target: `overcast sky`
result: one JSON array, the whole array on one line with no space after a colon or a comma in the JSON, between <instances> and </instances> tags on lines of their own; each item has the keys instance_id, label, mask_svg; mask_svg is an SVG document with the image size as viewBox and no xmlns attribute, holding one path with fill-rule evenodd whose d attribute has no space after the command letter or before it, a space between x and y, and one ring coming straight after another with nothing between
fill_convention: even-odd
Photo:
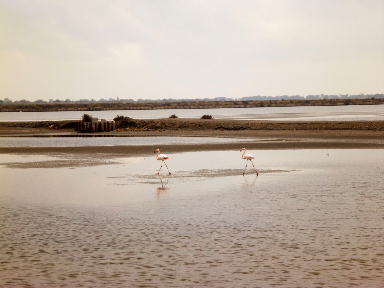
<instances>
[{"instance_id":1,"label":"overcast sky","mask_svg":"<svg viewBox=\"0 0 384 288\"><path fill-rule=\"evenodd\" d=\"M4 0L0 1L0 99L22 100L77 99L124 98L140 99L238 97L258 95L287 95L384 93L384 0L301 0L284 1L266 0L169 0Z\"/></svg>"}]
</instances>

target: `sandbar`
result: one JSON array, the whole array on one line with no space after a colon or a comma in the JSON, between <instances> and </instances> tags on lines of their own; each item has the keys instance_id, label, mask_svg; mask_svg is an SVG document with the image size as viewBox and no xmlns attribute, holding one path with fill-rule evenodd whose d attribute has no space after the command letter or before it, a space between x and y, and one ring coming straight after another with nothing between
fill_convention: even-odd
<instances>
[{"instance_id":1,"label":"sandbar","mask_svg":"<svg viewBox=\"0 0 384 288\"><path fill-rule=\"evenodd\" d=\"M226 120L176 119L154 119L150 120L138 120L141 124L129 129L120 129L116 131L100 133L80 133L70 129L52 130L48 128L51 122L35 124L31 122L0 122L0 137L144 137L148 136L183 137L208 137L247 138L247 142L193 144L171 145L143 145L109 146L61 147L0 147L0 153L13 154L61 154L65 153L90 155L107 157L138 156L151 154L156 148L160 148L164 153L172 153L200 151L236 150L246 146L247 150L284 149L384 149L384 121L306 122L293 122ZM158 129L142 128L145 127L152 127L157 124Z\"/></svg>"}]
</instances>

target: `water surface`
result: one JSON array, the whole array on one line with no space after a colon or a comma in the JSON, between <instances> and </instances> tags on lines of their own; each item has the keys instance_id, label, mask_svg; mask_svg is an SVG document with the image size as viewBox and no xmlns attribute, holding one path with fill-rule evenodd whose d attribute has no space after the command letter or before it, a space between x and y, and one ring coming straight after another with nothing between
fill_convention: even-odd
<instances>
[{"instance_id":1,"label":"water surface","mask_svg":"<svg viewBox=\"0 0 384 288\"><path fill-rule=\"evenodd\" d=\"M118 159L119 163L100 166L43 169L35 168L23 168L23 163L62 160L56 157L3 155L0 159L0 230L1 287L250 287L380 287L384 281L384 225L384 183L383 176L384 150L278 150L248 151L256 156L254 163L259 172L258 178L249 166L244 178L242 174L245 164L238 151L197 152L174 154L167 163L172 175L168 177L164 167L157 176L160 163L153 156ZM11 163L20 163L13 169Z\"/></svg>"},{"instance_id":2,"label":"water surface","mask_svg":"<svg viewBox=\"0 0 384 288\"><path fill-rule=\"evenodd\" d=\"M229 143L250 141L249 139L235 138L203 137L165 137L159 136L153 137L147 136L149 137L60 137L56 136L54 137L0 137L0 146L3 147L73 147L96 146L109 146L142 145L165 145L200 144Z\"/></svg>"},{"instance_id":3,"label":"water surface","mask_svg":"<svg viewBox=\"0 0 384 288\"><path fill-rule=\"evenodd\" d=\"M181 118L200 118L206 114L212 115L216 119L255 120L291 121L363 121L384 120L384 105L346 105L342 106L308 106L286 107L239 108L198 109L170 109L148 110L121 110L99 111L73 111L51 112L4 112L0 113L0 121L31 121L80 120L85 112L100 119L112 119L118 115L127 116L136 119L153 119L166 118L174 114Z\"/></svg>"}]
</instances>

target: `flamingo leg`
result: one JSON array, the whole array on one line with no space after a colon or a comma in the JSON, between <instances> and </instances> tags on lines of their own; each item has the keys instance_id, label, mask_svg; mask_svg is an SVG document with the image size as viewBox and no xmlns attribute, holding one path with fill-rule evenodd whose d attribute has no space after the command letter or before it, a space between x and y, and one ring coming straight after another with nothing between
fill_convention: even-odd
<instances>
[{"instance_id":1,"label":"flamingo leg","mask_svg":"<svg viewBox=\"0 0 384 288\"><path fill-rule=\"evenodd\" d=\"M246 164L243 174L244 177L245 172L247 167L248 159L246 160Z\"/></svg>"},{"instance_id":2,"label":"flamingo leg","mask_svg":"<svg viewBox=\"0 0 384 288\"><path fill-rule=\"evenodd\" d=\"M159 174L159 173L162 167L162 163L158 171L158 176ZM164 161L161 162L164 163Z\"/></svg>"},{"instance_id":3,"label":"flamingo leg","mask_svg":"<svg viewBox=\"0 0 384 288\"><path fill-rule=\"evenodd\" d=\"M168 168L167 164L163 161L163 162L165 165L169 173L170 176L171 174L171 173Z\"/></svg>"},{"instance_id":4,"label":"flamingo leg","mask_svg":"<svg viewBox=\"0 0 384 288\"><path fill-rule=\"evenodd\" d=\"M158 176L163 164L165 165L169 173L170 176L171 174L171 172L169 170L167 165L163 159L162 162L162 163L159 170L158 171Z\"/></svg>"},{"instance_id":5,"label":"flamingo leg","mask_svg":"<svg viewBox=\"0 0 384 288\"><path fill-rule=\"evenodd\" d=\"M257 176L258 176L258 173L251 159L250 158L250 162L251 162L253 167L255 171Z\"/></svg>"}]
</instances>

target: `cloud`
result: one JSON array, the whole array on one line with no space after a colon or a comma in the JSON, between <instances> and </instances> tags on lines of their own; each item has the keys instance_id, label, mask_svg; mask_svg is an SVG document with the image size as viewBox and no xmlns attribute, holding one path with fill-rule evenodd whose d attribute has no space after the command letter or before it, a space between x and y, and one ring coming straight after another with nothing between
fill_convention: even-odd
<instances>
[{"instance_id":1,"label":"cloud","mask_svg":"<svg viewBox=\"0 0 384 288\"><path fill-rule=\"evenodd\" d=\"M132 98L189 98L202 97L289 94L338 93L382 93L384 70L384 4L381 0L321 1L252 1L248 0L238 1L151 1L147 0L51 1L46 0L24 1L4 1L0 2L0 42L0 59L3 69L0 84L4 86L9 98L56 98L65 93L68 98L109 98L107 94L119 94L120 99L128 95ZM48 85L45 79L51 79Z\"/></svg>"}]
</instances>

